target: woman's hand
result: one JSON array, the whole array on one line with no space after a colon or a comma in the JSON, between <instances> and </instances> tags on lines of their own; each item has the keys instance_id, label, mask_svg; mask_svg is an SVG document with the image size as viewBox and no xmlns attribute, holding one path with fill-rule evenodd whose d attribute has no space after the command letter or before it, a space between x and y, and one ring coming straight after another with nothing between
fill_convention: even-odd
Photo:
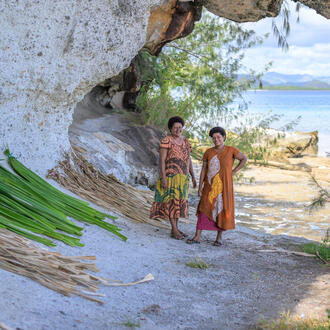
<instances>
[{"instance_id":1,"label":"woman's hand","mask_svg":"<svg viewBox=\"0 0 330 330\"><path fill-rule=\"evenodd\" d=\"M162 178L162 186L164 190L167 190L168 188L168 182L166 177Z\"/></svg>"},{"instance_id":2,"label":"woman's hand","mask_svg":"<svg viewBox=\"0 0 330 330\"><path fill-rule=\"evenodd\" d=\"M236 174L245 164L247 161L247 157L241 152L239 152L237 157L234 157L239 160L239 164L232 170L232 176Z\"/></svg>"},{"instance_id":3,"label":"woman's hand","mask_svg":"<svg viewBox=\"0 0 330 330\"><path fill-rule=\"evenodd\" d=\"M198 197L201 197L202 195L202 189L203 191L202 187L199 187L198 192Z\"/></svg>"},{"instance_id":4,"label":"woman's hand","mask_svg":"<svg viewBox=\"0 0 330 330\"><path fill-rule=\"evenodd\" d=\"M193 188L196 188L197 187L197 183L195 177L192 177L192 182Z\"/></svg>"}]
</instances>

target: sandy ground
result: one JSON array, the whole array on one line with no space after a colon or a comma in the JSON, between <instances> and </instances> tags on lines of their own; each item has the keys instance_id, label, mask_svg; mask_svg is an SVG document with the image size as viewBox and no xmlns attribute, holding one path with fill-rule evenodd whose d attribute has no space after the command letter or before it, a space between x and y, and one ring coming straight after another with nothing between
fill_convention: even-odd
<instances>
[{"instance_id":1,"label":"sandy ground","mask_svg":"<svg viewBox=\"0 0 330 330\"><path fill-rule=\"evenodd\" d=\"M295 159L294 158L288 159L288 164L295 165L308 166L312 172L285 170L277 168L258 166L250 166L244 173L244 179L235 185L236 199L236 216L239 223L254 229L258 229L268 233L277 234L285 234L293 236L300 236L317 241L321 241L330 225L330 203L326 204L323 208L310 212L308 207L313 199L318 196L319 189L312 179L312 176L316 178L319 184L328 191L330 191L330 158L322 157L307 157Z\"/></svg>"},{"instance_id":2,"label":"sandy ground","mask_svg":"<svg viewBox=\"0 0 330 330\"><path fill-rule=\"evenodd\" d=\"M303 315L315 315L325 318L329 300L329 268L325 267L317 258L292 255L281 252L265 252L261 250L279 248L291 249L297 243L301 243L305 239L271 235L239 226L236 230L225 233L224 246L220 248L211 246L215 233L203 233L202 244L191 246L182 241L171 239L167 230L133 222L119 218L116 222L128 237L128 242L123 242L111 234L95 226L86 226L82 240L86 246L82 248L72 248L60 243L53 250L68 255L97 255L96 265L101 269L99 275L127 282L140 279L150 272L154 275L155 281L130 287L101 287L100 292L106 294L103 306L77 296L67 297L52 291L28 279L0 269L0 322L14 329L126 329L129 322L139 325L141 329L252 329L260 319L276 318L283 312L289 311ZM189 267L185 264L197 256L210 266L203 270ZM181 229L192 235L194 231L194 223L182 224Z\"/></svg>"},{"instance_id":3,"label":"sandy ground","mask_svg":"<svg viewBox=\"0 0 330 330\"><path fill-rule=\"evenodd\" d=\"M57 247L50 249L66 255L95 255L101 276L126 282L138 280L151 273L156 277L154 281L130 287L101 287L100 292L106 294L103 306L77 296L67 297L52 291L24 277L13 274L0 269L0 322L14 329L125 329L134 324L142 329L253 329L261 319L278 318L283 311L302 316L326 317L326 309L330 307L329 269L316 258L273 251L277 249L296 250L296 245L306 241L302 236L319 239L320 234L329 221L329 207L312 216L303 208L317 192L308 174L300 171L287 171L271 168L252 166L245 172L245 179L236 186L236 201L237 229L224 234L224 247L212 247L214 233L204 232L201 244L192 246L171 238L167 230L133 222L119 217L116 221L128 238L126 243L96 226L86 226L82 240L86 246L82 248L71 248L59 242ZM329 189L329 158L307 159L303 162L309 162L315 175L325 187ZM208 268L203 270L189 267L185 264L197 257L208 263ZM195 227L195 217L191 208L191 222L180 226L192 237ZM319 228L310 229L310 223L315 227L319 221ZM191 194L192 205L197 197ZM277 235L285 232L291 236Z\"/></svg>"}]
</instances>

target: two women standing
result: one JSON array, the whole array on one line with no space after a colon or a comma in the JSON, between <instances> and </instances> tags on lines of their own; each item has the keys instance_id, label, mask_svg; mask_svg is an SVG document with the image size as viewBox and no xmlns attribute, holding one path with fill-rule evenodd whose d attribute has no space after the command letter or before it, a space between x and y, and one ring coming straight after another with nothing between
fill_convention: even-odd
<instances>
[{"instance_id":1,"label":"two women standing","mask_svg":"<svg viewBox=\"0 0 330 330\"><path fill-rule=\"evenodd\" d=\"M214 127L209 134L215 146L210 148L204 153L202 170L201 170L198 193L200 200L197 210L198 219L195 236L191 239L186 240L190 244L195 244L200 242L200 235L203 230L212 230L217 232L217 237L213 245L218 246L222 245L221 239L222 231L235 228L234 213L233 175L243 167L247 160L246 156L237 149L233 147L224 145L226 138L226 133L224 129L220 127ZM187 139L181 136L182 130L184 123L183 119L179 117L174 117L169 120L168 126L170 130L171 134L162 140L160 146L160 167L161 177L156 185L155 200L151 212L151 218L161 218L170 220L172 228L172 236L177 239L183 239L186 235L178 229L178 221L179 217L188 217L188 201L187 203L189 181L188 172L192 175L193 186L196 187L196 181L194 176L190 154L191 147ZM239 160L239 164L232 170L235 158Z\"/></svg>"}]
</instances>

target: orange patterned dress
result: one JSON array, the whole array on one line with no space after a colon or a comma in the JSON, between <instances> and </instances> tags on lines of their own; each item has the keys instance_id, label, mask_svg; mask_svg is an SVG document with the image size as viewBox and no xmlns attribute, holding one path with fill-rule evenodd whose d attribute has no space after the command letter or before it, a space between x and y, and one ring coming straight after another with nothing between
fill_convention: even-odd
<instances>
[{"instance_id":1,"label":"orange patterned dress","mask_svg":"<svg viewBox=\"0 0 330 330\"><path fill-rule=\"evenodd\" d=\"M233 187L232 168L235 160L238 156L239 150L230 146L225 146L221 151L217 151L214 147L209 149L204 153L203 160L207 162L207 169L204 181L202 195L197 210L197 215L203 214L210 220L216 223L217 227L226 230L235 228L234 213L234 196Z\"/></svg>"},{"instance_id":2,"label":"orange patterned dress","mask_svg":"<svg viewBox=\"0 0 330 330\"><path fill-rule=\"evenodd\" d=\"M160 144L160 148L168 149L167 156L165 162L165 172L168 183L168 188L165 190L162 186L161 177L158 181L156 186L154 202L151 209L150 218L174 219L178 219L181 217L188 218L188 204L189 172L190 158L191 146L189 142L186 138L183 138L183 143L180 145L175 142L174 138L170 135L163 139Z\"/></svg>"}]
</instances>

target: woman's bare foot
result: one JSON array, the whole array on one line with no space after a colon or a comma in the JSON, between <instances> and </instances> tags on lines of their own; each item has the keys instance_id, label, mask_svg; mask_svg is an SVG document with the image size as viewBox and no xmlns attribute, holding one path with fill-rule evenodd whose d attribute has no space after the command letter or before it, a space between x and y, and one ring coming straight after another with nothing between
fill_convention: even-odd
<instances>
[{"instance_id":1,"label":"woman's bare foot","mask_svg":"<svg viewBox=\"0 0 330 330\"><path fill-rule=\"evenodd\" d=\"M186 242L188 244L200 244L200 241L198 241L193 238L191 239L187 239Z\"/></svg>"},{"instance_id":2,"label":"woman's bare foot","mask_svg":"<svg viewBox=\"0 0 330 330\"><path fill-rule=\"evenodd\" d=\"M177 240L183 240L185 238L179 231L176 233L175 234L172 230L171 235L171 237Z\"/></svg>"}]
</instances>

